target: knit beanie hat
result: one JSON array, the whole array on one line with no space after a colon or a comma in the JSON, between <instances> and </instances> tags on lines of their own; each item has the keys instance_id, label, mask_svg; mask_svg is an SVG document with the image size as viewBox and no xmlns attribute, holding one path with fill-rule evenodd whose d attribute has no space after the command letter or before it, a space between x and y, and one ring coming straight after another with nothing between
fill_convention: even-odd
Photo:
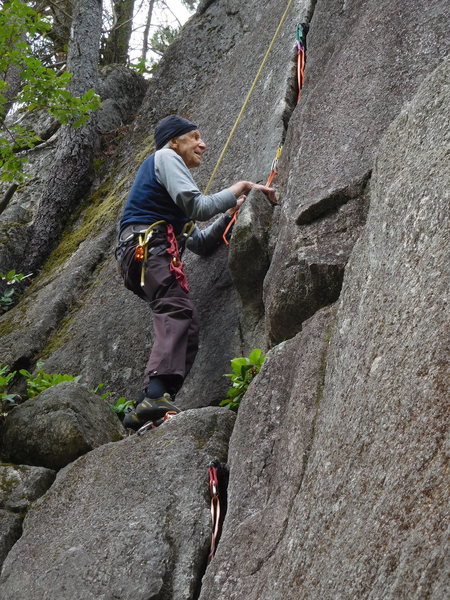
<instances>
[{"instance_id":1,"label":"knit beanie hat","mask_svg":"<svg viewBox=\"0 0 450 600\"><path fill-rule=\"evenodd\" d=\"M158 122L155 128L155 143L156 151L160 149L170 140L175 137L177 137L194 130L198 129L197 125L177 115L169 115Z\"/></svg>"}]
</instances>

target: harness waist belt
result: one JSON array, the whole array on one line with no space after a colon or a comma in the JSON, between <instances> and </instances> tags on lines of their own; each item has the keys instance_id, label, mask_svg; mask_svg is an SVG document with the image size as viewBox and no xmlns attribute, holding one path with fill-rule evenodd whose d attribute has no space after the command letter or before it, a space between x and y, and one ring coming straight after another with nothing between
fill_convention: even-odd
<instances>
[{"instance_id":1,"label":"harness waist belt","mask_svg":"<svg viewBox=\"0 0 450 600\"><path fill-rule=\"evenodd\" d=\"M135 236L144 233L151 225L139 224L131 224L126 227L122 232L119 237L119 242L125 242L131 240ZM163 232L167 231L166 225L158 225L153 228L154 233Z\"/></svg>"}]
</instances>

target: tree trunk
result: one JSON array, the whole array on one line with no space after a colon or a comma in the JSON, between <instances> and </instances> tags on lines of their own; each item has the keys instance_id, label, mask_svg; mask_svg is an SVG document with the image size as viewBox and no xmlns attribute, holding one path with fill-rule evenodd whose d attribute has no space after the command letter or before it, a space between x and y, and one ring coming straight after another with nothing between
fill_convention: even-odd
<instances>
[{"instance_id":1,"label":"tree trunk","mask_svg":"<svg viewBox=\"0 0 450 600\"><path fill-rule=\"evenodd\" d=\"M96 138L95 115L93 115L86 126L75 129L69 125L62 126L60 130L54 165L52 171L45 184L35 220L30 233L29 253L26 262L26 271L37 271L55 245L72 211L89 190L93 177L92 162ZM74 6L72 33L69 45L68 60L68 70L73 73L70 90L73 95L80 96L90 89L97 87L99 50L101 31L101 19L102 9L100 0L77 0Z\"/></svg>"},{"instance_id":2,"label":"tree trunk","mask_svg":"<svg viewBox=\"0 0 450 600\"><path fill-rule=\"evenodd\" d=\"M16 100L17 95L19 94L24 84L24 81L21 77L21 71L17 65L13 64L8 66L6 72L0 73L0 78L6 82L7 86L2 92L6 100L5 104L0 107L0 124L3 123L10 109ZM26 37L25 33L22 33L20 42L26 42Z\"/></svg>"},{"instance_id":3,"label":"tree trunk","mask_svg":"<svg viewBox=\"0 0 450 600\"><path fill-rule=\"evenodd\" d=\"M57 56L66 52L69 44L71 23L72 23L73 0L60 0L57 2L48 4L48 12L53 16L52 28L48 35L48 37L53 41L54 51Z\"/></svg>"},{"instance_id":4,"label":"tree trunk","mask_svg":"<svg viewBox=\"0 0 450 600\"><path fill-rule=\"evenodd\" d=\"M119 64L127 64L128 60L128 55L129 43L132 31L132 25L134 5L134 0L114 0L113 6L114 20L114 25L106 41L102 55L101 61L103 65L118 63Z\"/></svg>"},{"instance_id":5,"label":"tree trunk","mask_svg":"<svg viewBox=\"0 0 450 600\"><path fill-rule=\"evenodd\" d=\"M20 71L16 65L10 65L2 79L8 84L3 93L6 99L6 103L0 108L0 125L5 119L8 112L14 103L16 98L23 86L24 82L20 75Z\"/></svg>"},{"instance_id":6,"label":"tree trunk","mask_svg":"<svg viewBox=\"0 0 450 600\"><path fill-rule=\"evenodd\" d=\"M143 41L141 59L145 63L148 49L148 45L149 35L155 0L149 0L149 8L148 10L146 24L143 37Z\"/></svg>"}]
</instances>

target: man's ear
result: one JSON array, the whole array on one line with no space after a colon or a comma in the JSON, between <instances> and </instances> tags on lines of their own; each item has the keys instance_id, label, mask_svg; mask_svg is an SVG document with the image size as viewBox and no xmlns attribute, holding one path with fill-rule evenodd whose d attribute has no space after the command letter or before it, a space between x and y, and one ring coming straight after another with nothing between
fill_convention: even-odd
<instances>
[{"instance_id":1,"label":"man's ear","mask_svg":"<svg viewBox=\"0 0 450 600\"><path fill-rule=\"evenodd\" d=\"M179 147L178 146L177 138L171 138L173 139L169 140L169 148L175 150Z\"/></svg>"}]
</instances>

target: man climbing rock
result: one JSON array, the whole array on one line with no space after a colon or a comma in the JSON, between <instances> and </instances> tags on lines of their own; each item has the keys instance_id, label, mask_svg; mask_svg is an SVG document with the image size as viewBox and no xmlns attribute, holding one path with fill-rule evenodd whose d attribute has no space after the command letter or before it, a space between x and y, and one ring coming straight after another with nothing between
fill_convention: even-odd
<instances>
[{"instance_id":1,"label":"man climbing rock","mask_svg":"<svg viewBox=\"0 0 450 600\"><path fill-rule=\"evenodd\" d=\"M209 255L219 244L223 233L233 214L246 199L246 194L252 189L259 189L275 201L275 193L273 189L247 181L240 181L215 194L202 195L188 170L200 166L206 146L196 125L177 115L170 115L160 121L155 128L155 151L141 164L125 205L120 224L119 240L116 252L125 286L149 303L153 312L154 342L145 372L144 390L136 402L136 408L125 416L123 425L136 430L147 422L160 419L169 411L180 412L172 402L193 364L198 348L199 323L196 309L189 295L186 278L180 258L185 246L196 254ZM204 230L197 229L193 220L205 221L220 213L225 213Z\"/></svg>"}]
</instances>

